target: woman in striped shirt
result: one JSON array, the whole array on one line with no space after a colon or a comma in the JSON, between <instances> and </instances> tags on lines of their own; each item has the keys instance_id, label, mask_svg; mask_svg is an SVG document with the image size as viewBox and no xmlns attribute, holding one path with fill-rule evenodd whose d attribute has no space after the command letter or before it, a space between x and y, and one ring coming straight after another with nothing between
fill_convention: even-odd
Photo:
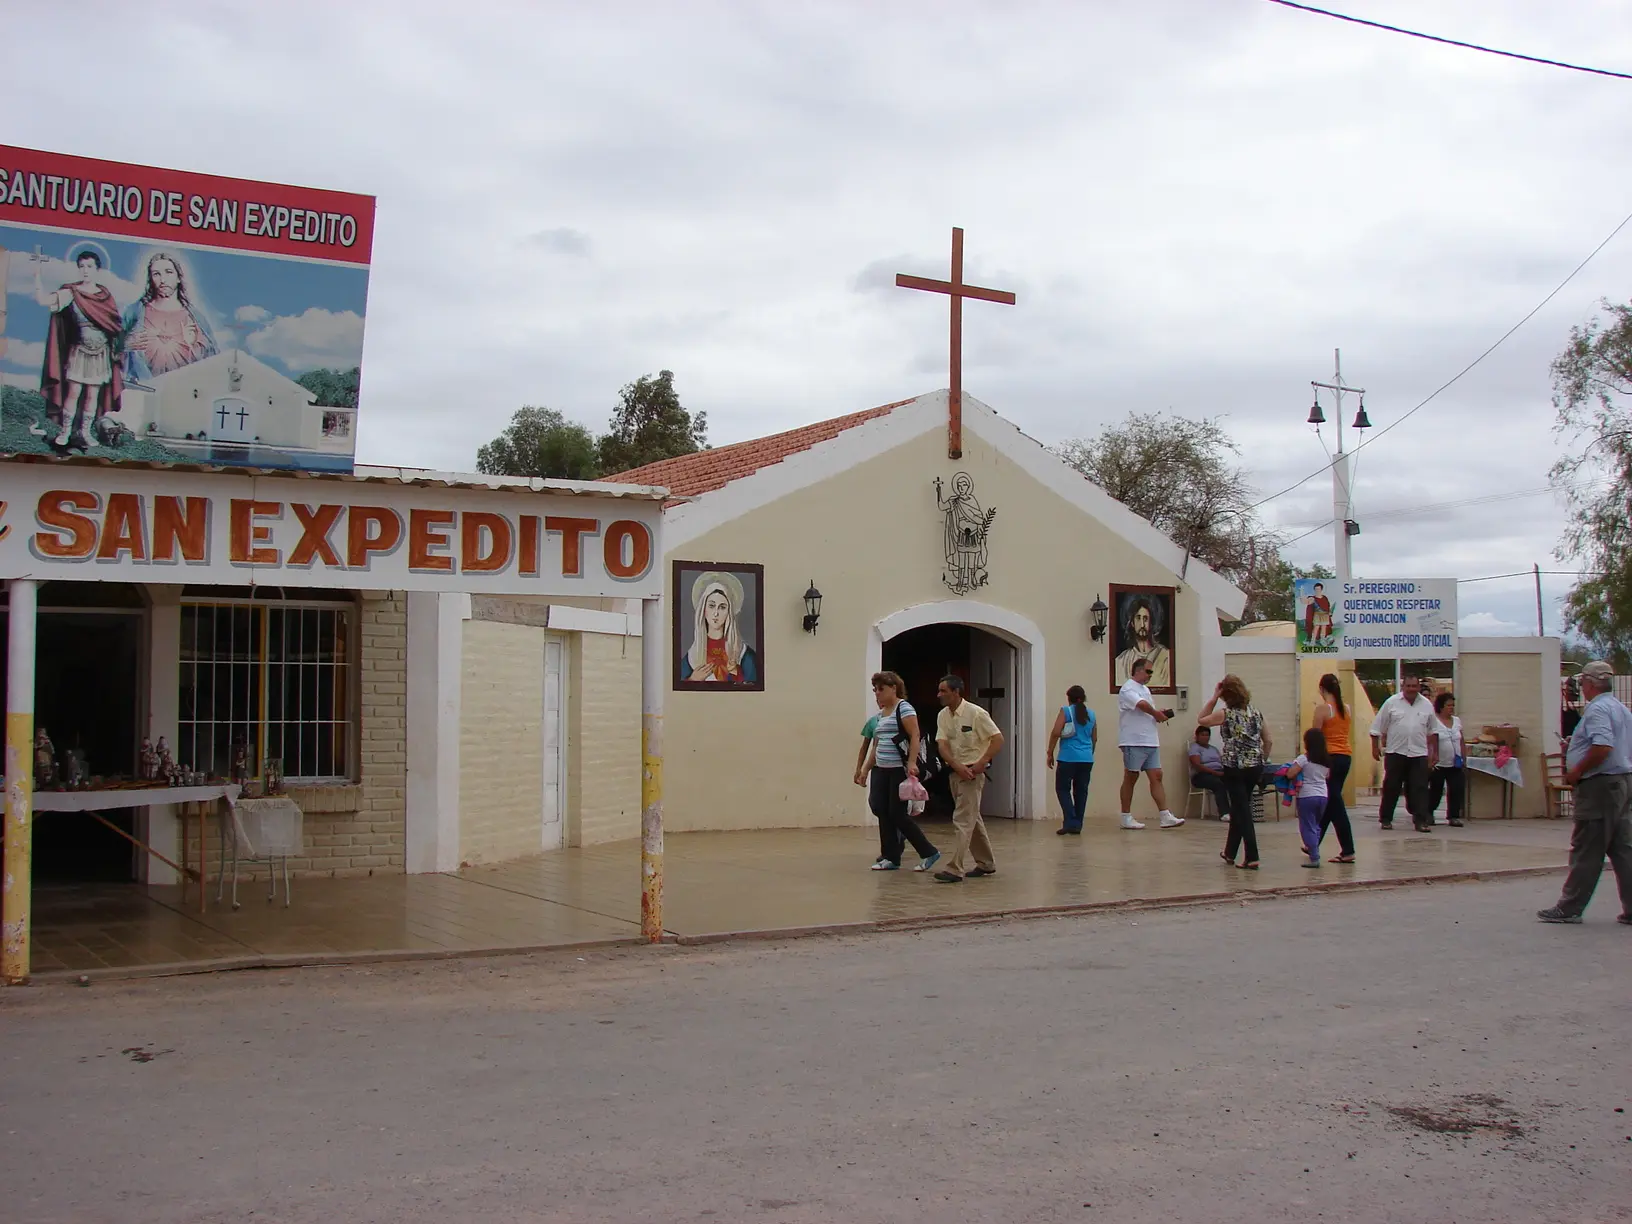
<instances>
[{"instance_id":1,"label":"woman in striped shirt","mask_svg":"<svg viewBox=\"0 0 1632 1224\"><path fill-rule=\"evenodd\" d=\"M899 870L904 843L909 841L922 860L915 870L922 871L932 868L941 856L909 813L906 800L900 797L900 784L909 776L918 776L921 743L919 721L914 707L904 699L905 684L897 673L885 671L872 676L872 688L880 713L867 763L871 770L868 805L879 822L881 856L873 865L873 870Z\"/></svg>"}]
</instances>

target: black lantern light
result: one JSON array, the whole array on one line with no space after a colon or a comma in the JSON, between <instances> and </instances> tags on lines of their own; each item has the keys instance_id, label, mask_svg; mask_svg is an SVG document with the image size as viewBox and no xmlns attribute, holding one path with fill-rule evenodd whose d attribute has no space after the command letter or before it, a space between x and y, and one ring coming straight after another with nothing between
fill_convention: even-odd
<instances>
[{"instance_id":1,"label":"black lantern light","mask_svg":"<svg viewBox=\"0 0 1632 1224\"><path fill-rule=\"evenodd\" d=\"M1317 426L1324 424L1326 419L1316 394L1306 422L1312 425Z\"/></svg>"},{"instance_id":2,"label":"black lantern light","mask_svg":"<svg viewBox=\"0 0 1632 1224\"><path fill-rule=\"evenodd\" d=\"M822 599L822 593L815 587L813 579L804 595L805 613L803 620L803 627L805 631L814 633L818 625Z\"/></svg>"},{"instance_id":3,"label":"black lantern light","mask_svg":"<svg viewBox=\"0 0 1632 1224\"><path fill-rule=\"evenodd\" d=\"M1091 630L1091 639L1096 642L1102 641L1106 635L1109 609L1102 599L1097 596L1090 609L1092 619Z\"/></svg>"}]
</instances>

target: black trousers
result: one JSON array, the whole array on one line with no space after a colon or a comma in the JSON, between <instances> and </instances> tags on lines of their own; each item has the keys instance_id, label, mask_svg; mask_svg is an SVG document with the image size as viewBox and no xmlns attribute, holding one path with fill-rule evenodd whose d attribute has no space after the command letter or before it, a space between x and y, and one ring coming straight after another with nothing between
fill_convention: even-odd
<instances>
[{"instance_id":1,"label":"black trousers","mask_svg":"<svg viewBox=\"0 0 1632 1224\"><path fill-rule=\"evenodd\" d=\"M1229 793L1222 776L1206 773L1192 773L1191 778L1192 787L1206 791L1213 795L1221 819L1228 820L1230 809Z\"/></svg>"},{"instance_id":2,"label":"black trousers","mask_svg":"<svg viewBox=\"0 0 1632 1224\"><path fill-rule=\"evenodd\" d=\"M1347 856L1355 855L1355 845L1352 828L1343 795L1343 789L1352 766L1352 755L1333 753L1328 781L1328 800L1322 819L1320 832L1323 840L1327 828L1335 829L1341 854Z\"/></svg>"},{"instance_id":3,"label":"black trousers","mask_svg":"<svg viewBox=\"0 0 1632 1224\"><path fill-rule=\"evenodd\" d=\"M1258 784L1262 774L1262 767L1256 765L1244 768L1224 767L1224 782L1229 798L1229 830L1226 841L1225 856L1233 862L1238 850L1244 848L1244 862L1257 862L1259 857L1249 795L1252 788Z\"/></svg>"},{"instance_id":4,"label":"black trousers","mask_svg":"<svg viewBox=\"0 0 1632 1224\"><path fill-rule=\"evenodd\" d=\"M1407 809L1416 825L1431 819L1431 809L1425 809L1429 770L1427 757L1412 757L1394 753L1386 753L1383 760L1384 772L1379 818L1381 823L1388 824L1392 822L1398 801L1403 790Z\"/></svg>"},{"instance_id":5,"label":"black trousers","mask_svg":"<svg viewBox=\"0 0 1632 1224\"><path fill-rule=\"evenodd\" d=\"M936 852L935 848L909 813L906 801L899 797L899 785L908 776L904 767L884 768L874 767L869 782L869 807L879 822L881 857L899 865L905 842L909 842L922 859Z\"/></svg>"},{"instance_id":6,"label":"black trousers","mask_svg":"<svg viewBox=\"0 0 1632 1224\"><path fill-rule=\"evenodd\" d=\"M1437 810L1442 797L1448 795L1447 817L1451 823L1463 821L1465 786L1464 770L1452 767L1437 767L1433 770L1429 785L1425 819L1430 819Z\"/></svg>"}]
</instances>

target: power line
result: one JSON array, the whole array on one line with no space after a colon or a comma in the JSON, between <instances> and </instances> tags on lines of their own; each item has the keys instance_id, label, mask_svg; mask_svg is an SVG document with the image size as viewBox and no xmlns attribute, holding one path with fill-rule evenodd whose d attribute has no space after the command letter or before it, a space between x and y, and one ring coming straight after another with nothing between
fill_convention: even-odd
<instances>
[{"instance_id":1,"label":"power line","mask_svg":"<svg viewBox=\"0 0 1632 1224\"><path fill-rule=\"evenodd\" d=\"M1527 578L1534 578L1538 572L1533 569L1524 571L1457 580L1458 584L1467 584L1520 577ZM1598 572L1588 571L1538 571L1543 576L1564 576L1576 578L1596 576Z\"/></svg>"},{"instance_id":2,"label":"power line","mask_svg":"<svg viewBox=\"0 0 1632 1224\"><path fill-rule=\"evenodd\" d=\"M1369 513L1365 516L1368 522L1416 517L1437 511L1470 507L1518 499L1561 493L1573 489L1582 489L1606 482L1599 480L1571 484L1485 495L1438 503L1433 503ZM1328 519L1322 526L1328 526L1334 520ZM1294 529L1300 525L1292 524L1287 529Z\"/></svg>"},{"instance_id":3,"label":"power line","mask_svg":"<svg viewBox=\"0 0 1632 1224\"><path fill-rule=\"evenodd\" d=\"M1546 306L1632 221L1632 213L1628 213L1600 243L1540 302L1476 358L1400 417L1361 442L1351 454L1356 456L1366 447L1375 442L1431 402L1479 365L1518 330ZM1330 469L1336 463L1334 459L1293 484L1253 504L1249 509L1256 509L1293 491ZM1274 3L1281 3L1285 0L1270 0Z\"/></svg>"},{"instance_id":4,"label":"power line","mask_svg":"<svg viewBox=\"0 0 1632 1224\"><path fill-rule=\"evenodd\" d=\"M1429 34L1287 0L1270 0L1270 2L1292 9L1325 16L1354 24L1429 41L1537 64L1632 81L1632 74L1586 66L1494 48L1460 40Z\"/></svg>"}]
</instances>

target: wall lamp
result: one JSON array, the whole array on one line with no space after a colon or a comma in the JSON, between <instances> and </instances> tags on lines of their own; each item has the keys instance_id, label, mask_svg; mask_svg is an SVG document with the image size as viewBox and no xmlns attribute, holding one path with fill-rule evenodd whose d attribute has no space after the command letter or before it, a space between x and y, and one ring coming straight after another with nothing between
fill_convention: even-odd
<instances>
[{"instance_id":1,"label":"wall lamp","mask_svg":"<svg viewBox=\"0 0 1632 1224\"><path fill-rule=\"evenodd\" d=\"M1102 599L1097 596L1090 609L1092 620L1090 632L1092 640L1096 642L1102 641L1106 636L1109 609Z\"/></svg>"},{"instance_id":2,"label":"wall lamp","mask_svg":"<svg viewBox=\"0 0 1632 1224\"><path fill-rule=\"evenodd\" d=\"M803 627L806 632L814 633L818 625L822 600L822 593L815 587L813 579L804 595L805 613L803 620Z\"/></svg>"}]
</instances>

